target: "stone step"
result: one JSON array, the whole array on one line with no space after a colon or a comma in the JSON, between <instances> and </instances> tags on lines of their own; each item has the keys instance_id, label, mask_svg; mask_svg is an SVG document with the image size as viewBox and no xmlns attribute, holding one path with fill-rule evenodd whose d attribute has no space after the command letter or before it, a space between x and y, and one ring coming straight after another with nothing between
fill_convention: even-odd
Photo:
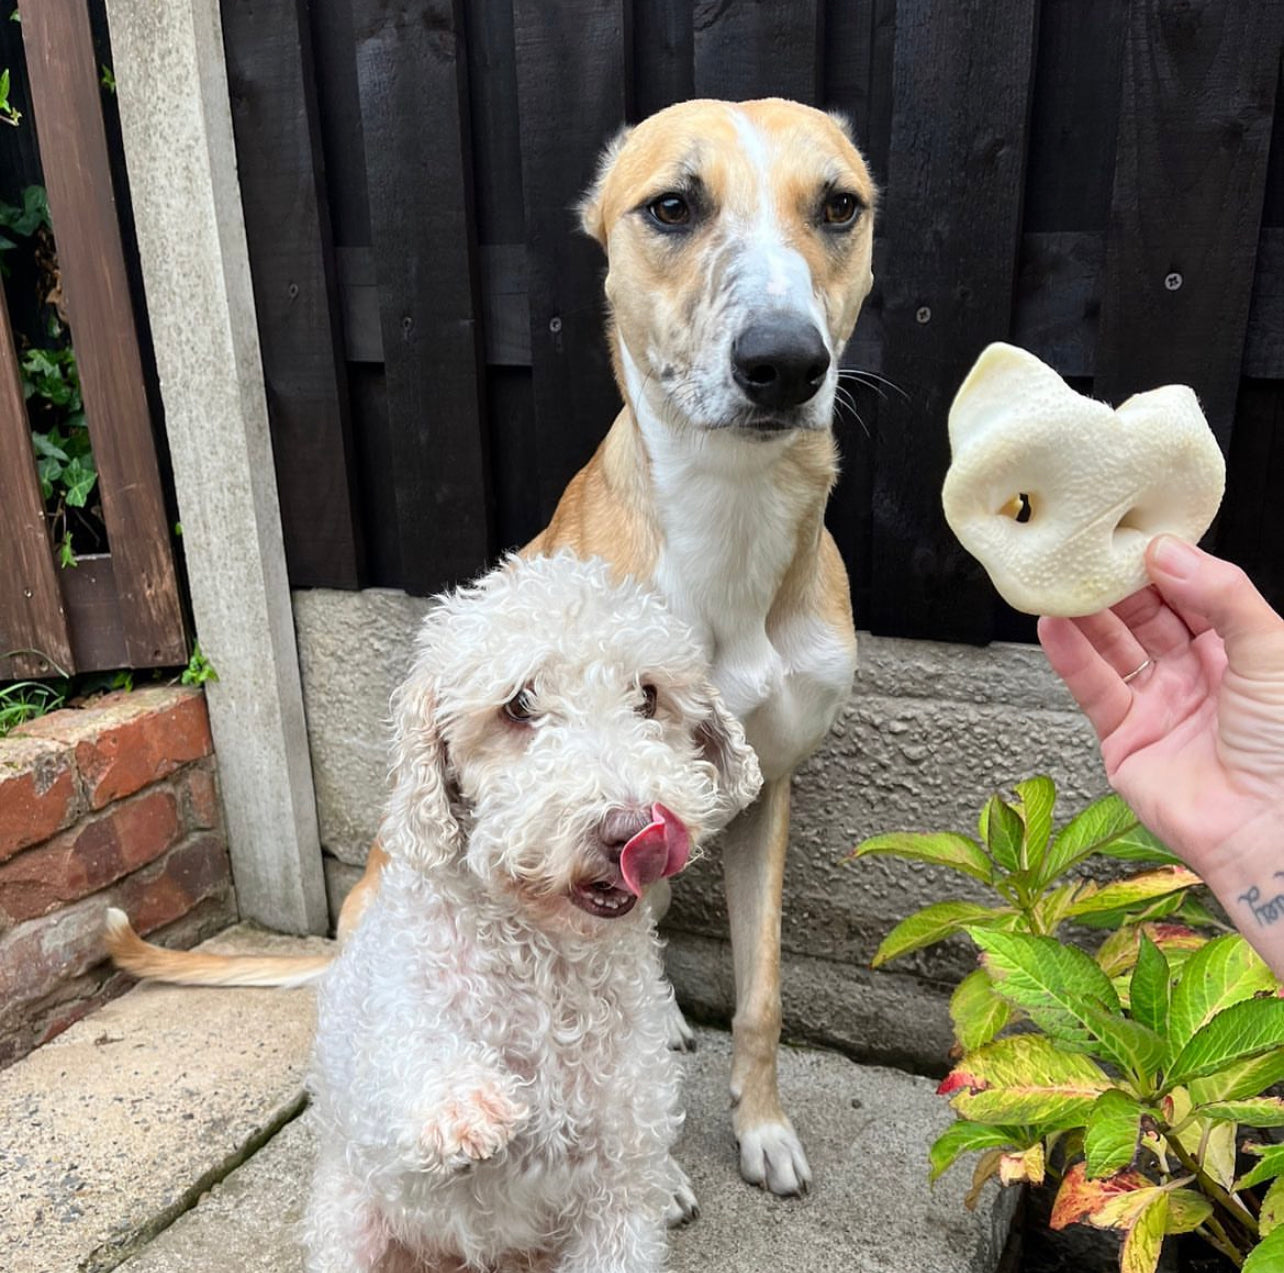
<instances>
[{"instance_id":1,"label":"stone step","mask_svg":"<svg viewBox=\"0 0 1284 1273\"><path fill-rule=\"evenodd\" d=\"M13 1273L102 1273L116 1267L128 1273L302 1273L296 1232L309 1179L312 1144L307 1118L297 1118L312 1021L312 992L139 987L0 1076L0 1118L10 1133L0 1148L0 1268ZM926 1148L950 1118L931 1081L893 1070L859 1066L834 1053L786 1047L780 1058L781 1092L809 1152L817 1183L803 1200L780 1200L744 1186L738 1176L725 1094L731 1046L725 1033L701 1028L696 1053L684 1058L687 1122L678 1154L700 1196L701 1217L672 1235L670 1269L675 1273L799 1273L835 1269L859 1273L992 1273L1004 1244L1014 1196L989 1186L972 1214L962 1207L969 1172L958 1166L933 1188L927 1185ZM283 950L318 946L235 929L209 946Z\"/></svg>"}]
</instances>

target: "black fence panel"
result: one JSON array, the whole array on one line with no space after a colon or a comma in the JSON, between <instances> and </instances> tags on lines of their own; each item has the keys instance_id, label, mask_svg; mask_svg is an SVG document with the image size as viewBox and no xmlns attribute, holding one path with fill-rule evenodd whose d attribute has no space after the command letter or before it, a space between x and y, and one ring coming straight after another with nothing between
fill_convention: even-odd
<instances>
[{"instance_id":1,"label":"black fence panel","mask_svg":"<svg viewBox=\"0 0 1284 1273\"><path fill-rule=\"evenodd\" d=\"M1278 605L1284 602L1284 441L1284 96L1280 89L1284 0L903 0L417 0L222 0L233 85L247 85L238 125L255 281L268 356L275 436L306 465L278 464L292 578L297 585L386 585L425 593L461 577L540 530L566 481L589 458L620 406L605 341L601 251L580 232L575 205L616 129L685 97L787 95L847 115L883 191L875 244L875 286L844 359L849 397L835 419L844 467L828 518L851 572L858 624L884 633L976 642L1031 638L1031 621L1008 610L948 533L939 510L949 400L984 343L1005 338L1033 350L1079 389L1110 401L1169 380L1195 384L1229 459L1228 499L1209 542L1248 569ZM291 216L270 218L254 181L295 194ZM275 46L243 47L270 9L284 14ZM240 139L273 96L285 105ZM261 82L275 56L282 84ZM312 416L283 400L291 386Z\"/></svg>"}]
</instances>

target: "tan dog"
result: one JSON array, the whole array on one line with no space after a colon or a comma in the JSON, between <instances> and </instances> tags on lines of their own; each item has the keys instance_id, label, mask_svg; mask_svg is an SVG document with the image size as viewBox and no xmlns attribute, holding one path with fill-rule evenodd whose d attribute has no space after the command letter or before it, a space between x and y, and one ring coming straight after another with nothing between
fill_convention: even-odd
<instances>
[{"instance_id":1,"label":"tan dog","mask_svg":"<svg viewBox=\"0 0 1284 1273\"><path fill-rule=\"evenodd\" d=\"M803 1192L811 1179L804 1151L779 1099L775 1066L780 1030L780 923L791 773L822 741L851 687L856 643L845 570L822 516L837 470L831 424L840 355L871 285L874 184L845 127L829 115L795 103L773 99L739 104L697 100L670 107L624 133L608 148L582 210L584 227L607 250L612 355L625 406L594 456L569 484L549 525L524 551L543 554L562 547L608 559L617 573L651 581L694 630L713 664L713 679L757 752L765 781L761 798L727 831L724 864L737 990L731 1086L743 1176L782 1195ZM226 961L148 947L118 924L110 948L120 964L145 977L218 983L308 978L316 968L272 959ZM387 859L377 844L339 919L339 938L353 930Z\"/></svg>"}]
</instances>

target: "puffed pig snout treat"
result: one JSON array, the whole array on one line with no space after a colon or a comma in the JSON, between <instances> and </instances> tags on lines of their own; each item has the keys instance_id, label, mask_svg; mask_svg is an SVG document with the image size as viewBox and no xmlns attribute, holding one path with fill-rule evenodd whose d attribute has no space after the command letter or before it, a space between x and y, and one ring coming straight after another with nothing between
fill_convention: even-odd
<instances>
[{"instance_id":1,"label":"puffed pig snout treat","mask_svg":"<svg viewBox=\"0 0 1284 1273\"><path fill-rule=\"evenodd\" d=\"M999 594L1014 608L1027 613L1072 617L1095 613L1147 585L1143 554L1151 537L1167 532L1193 543L1207 530L1217 512L1225 486L1225 462L1191 388L1173 384L1131 397L1117 409L1074 392L1055 371L1024 350L998 342L986 347L957 393L948 416L952 459L942 492L946 520L964 547L983 564Z\"/></svg>"}]
</instances>

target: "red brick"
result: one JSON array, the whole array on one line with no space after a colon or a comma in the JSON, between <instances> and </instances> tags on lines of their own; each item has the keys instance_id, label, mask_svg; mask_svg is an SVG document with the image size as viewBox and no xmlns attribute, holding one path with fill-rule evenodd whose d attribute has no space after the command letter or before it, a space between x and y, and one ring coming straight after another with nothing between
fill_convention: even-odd
<instances>
[{"instance_id":1,"label":"red brick","mask_svg":"<svg viewBox=\"0 0 1284 1273\"><path fill-rule=\"evenodd\" d=\"M180 826L176 795L167 787L158 787L141 796L126 801L35 848L28 849L0 867L0 912L17 921L30 919L99 890L162 855L179 838Z\"/></svg>"},{"instance_id":2,"label":"red brick","mask_svg":"<svg viewBox=\"0 0 1284 1273\"><path fill-rule=\"evenodd\" d=\"M220 828L222 824L221 805L212 761L202 761L191 767L185 772L182 782L184 816L185 824L189 830L207 830Z\"/></svg>"},{"instance_id":3,"label":"red brick","mask_svg":"<svg viewBox=\"0 0 1284 1273\"><path fill-rule=\"evenodd\" d=\"M57 740L74 746L76 763L91 808L98 809L172 773L180 766L210 754L212 747L203 692L196 687L157 687L108 696L83 709L64 710L18 728L19 735Z\"/></svg>"},{"instance_id":4,"label":"red brick","mask_svg":"<svg viewBox=\"0 0 1284 1273\"><path fill-rule=\"evenodd\" d=\"M46 916L21 924L0 936L0 1034L10 1019L23 1005L44 997L60 983L75 978L103 959L103 911L106 903L102 899L90 898Z\"/></svg>"},{"instance_id":5,"label":"red brick","mask_svg":"<svg viewBox=\"0 0 1284 1273\"><path fill-rule=\"evenodd\" d=\"M47 1041L85 1015L133 986L133 979L124 974L114 973L102 959L101 942L95 940L91 953L94 963L85 973L54 978L43 996L0 1009L0 1068L21 1058L39 1044ZM237 915L230 888L225 888L198 905L175 923L151 936L167 945L189 948L236 922ZM93 914L95 937L101 934L101 913Z\"/></svg>"},{"instance_id":6,"label":"red brick","mask_svg":"<svg viewBox=\"0 0 1284 1273\"><path fill-rule=\"evenodd\" d=\"M230 884L231 877L225 842L220 835L208 834L192 837L173 850L161 861L125 879L117 887L115 904L128 913L136 930L144 934L170 923L194 908L196 904Z\"/></svg>"},{"instance_id":7,"label":"red brick","mask_svg":"<svg viewBox=\"0 0 1284 1273\"><path fill-rule=\"evenodd\" d=\"M53 742L12 736L0 741L0 863L28 845L41 842L73 821L82 809L71 750L67 747Z\"/></svg>"}]
</instances>

